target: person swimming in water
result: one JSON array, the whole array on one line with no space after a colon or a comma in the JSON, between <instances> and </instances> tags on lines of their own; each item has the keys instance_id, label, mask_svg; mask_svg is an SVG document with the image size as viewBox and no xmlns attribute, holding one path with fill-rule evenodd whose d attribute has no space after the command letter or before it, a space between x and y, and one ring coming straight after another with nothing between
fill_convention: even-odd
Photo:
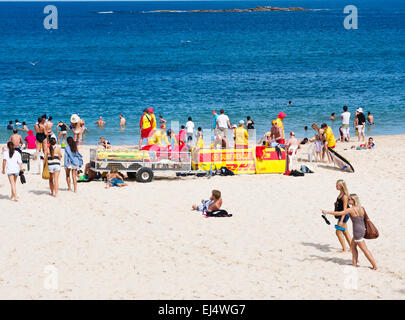
<instances>
[{"instance_id":1,"label":"person swimming in water","mask_svg":"<svg viewBox=\"0 0 405 320\"><path fill-rule=\"evenodd\" d=\"M100 116L98 121L96 121L96 123L98 127L102 127L106 125L106 123L103 119L102 116Z\"/></svg>"},{"instance_id":2,"label":"person swimming in water","mask_svg":"<svg viewBox=\"0 0 405 320\"><path fill-rule=\"evenodd\" d=\"M126 127L126 121L125 117L121 114L120 115L120 128L123 129Z\"/></svg>"},{"instance_id":3,"label":"person swimming in water","mask_svg":"<svg viewBox=\"0 0 405 320\"><path fill-rule=\"evenodd\" d=\"M372 112L368 112L367 120L369 125L374 125L374 116L370 113Z\"/></svg>"}]
</instances>

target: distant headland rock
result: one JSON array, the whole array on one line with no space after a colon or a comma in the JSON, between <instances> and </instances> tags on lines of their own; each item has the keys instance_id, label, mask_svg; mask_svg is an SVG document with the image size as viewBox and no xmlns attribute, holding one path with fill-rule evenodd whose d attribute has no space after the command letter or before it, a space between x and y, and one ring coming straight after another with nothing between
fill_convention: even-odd
<instances>
[{"instance_id":1,"label":"distant headland rock","mask_svg":"<svg viewBox=\"0 0 405 320\"><path fill-rule=\"evenodd\" d=\"M259 6L255 8L239 9L238 8L232 9L213 9L191 10L184 11L178 10L157 10L151 11L149 12L158 13L210 13L231 12L258 12L279 11L310 11L310 9L303 8L299 7L295 7L283 8L277 7L263 6Z\"/></svg>"}]
</instances>

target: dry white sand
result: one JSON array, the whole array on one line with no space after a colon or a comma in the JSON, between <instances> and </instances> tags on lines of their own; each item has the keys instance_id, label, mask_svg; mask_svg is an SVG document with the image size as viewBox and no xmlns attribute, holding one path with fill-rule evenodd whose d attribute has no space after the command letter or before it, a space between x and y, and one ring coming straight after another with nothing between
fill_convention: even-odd
<instances>
[{"instance_id":1,"label":"dry white sand","mask_svg":"<svg viewBox=\"0 0 405 320\"><path fill-rule=\"evenodd\" d=\"M337 149L353 163L356 173L344 173L324 164L311 164L316 172L302 177L291 177L280 175L253 175L205 178L160 178L148 184L130 182L128 187L105 189L102 182L80 183L78 195L67 191L64 176L60 178L61 190L57 200L49 195L48 183L37 175L27 174L27 185L18 184L19 203L9 201L9 185L5 175L0 176L0 298L46 299L284 299L405 299L404 191L405 187L405 136L382 136L376 138L375 150L359 151L350 149L350 144L338 144ZM352 273L350 253L337 253L340 249L333 226L334 217L329 215L332 226L327 226L321 218L321 208L332 210L337 194L334 183L341 178L346 180L350 191L358 194L369 215L381 233L379 239L366 241L380 268L373 272L363 254L359 252L359 267ZM213 188L223 191L224 208L234 215L230 218L205 218L200 214L190 210L191 205L207 197ZM88 159L88 148L83 148L82 152Z\"/></svg>"}]
</instances>

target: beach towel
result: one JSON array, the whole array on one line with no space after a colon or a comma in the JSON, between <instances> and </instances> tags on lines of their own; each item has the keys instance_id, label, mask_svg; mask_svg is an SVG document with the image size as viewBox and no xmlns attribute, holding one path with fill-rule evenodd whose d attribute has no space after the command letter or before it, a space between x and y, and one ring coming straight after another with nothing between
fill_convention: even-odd
<instances>
[{"instance_id":1,"label":"beach towel","mask_svg":"<svg viewBox=\"0 0 405 320\"><path fill-rule=\"evenodd\" d=\"M232 214L230 214L225 210L217 210L219 211L211 212L203 212L203 215L208 218L209 217L232 217Z\"/></svg>"}]
</instances>

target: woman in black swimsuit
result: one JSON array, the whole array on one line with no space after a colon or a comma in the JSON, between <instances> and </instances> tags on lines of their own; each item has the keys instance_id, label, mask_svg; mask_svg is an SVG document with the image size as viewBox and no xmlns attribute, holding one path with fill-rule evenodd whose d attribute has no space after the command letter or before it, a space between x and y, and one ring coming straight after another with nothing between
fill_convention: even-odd
<instances>
[{"instance_id":1,"label":"woman in black swimsuit","mask_svg":"<svg viewBox=\"0 0 405 320\"><path fill-rule=\"evenodd\" d=\"M58 144L60 144L60 141L62 137L62 143L64 146L68 130L68 125L61 121L60 120L57 126L58 136Z\"/></svg>"},{"instance_id":2,"label":"woman in black swimsuit","mask_svg":"<svg viewBox=\"0 0 405 320\"><path fill-rule=\"evenodd\" d=\"M357 246L361 249L366 257L372 265L371 270L377 270L377 266L373 256L367 247L364 238L366 230L364 218L365 212L364 208L361 206L359 198L356 194L350 194L348 198L348 204L351 206L342 211L338 211L330 212L325 210L321 210L324 215L329 214L337 216L344 216L349 214L353 224L353 241L351 241L352 261L352 265L356 268L358 265L358 253Z\"/></svg>"},{"instance_id":3,"label":"woman in black swimsuit","mask_svg":"<svg viewBox=\"0 0 405 320\"><path fill-rule=\"evenodd\" d=\"M43 149L44 153L47 148L47 139L45 133L45 128L44 124L45 120L44 118L38 118L38 122L34 127L34 128L36 132L36 146L37 146L36 150L37 152L41 151L41 145L42 147L42 151Z\"/></svg>"},{"instance_id":4,"label":"woman in black swimsuit","mask_svg":"<svg viewBox=\"0 0 405 320\"><path fill-rule=\"evenodd\" d=\"M350 249L351 241L351 237L348 231L347 224L348 219L349 221L350 215L348 214L344 216L334 216L338 220L337 227L344 228L345 230L336 229L336 235L342 247L342 252L347 252L350 251L346 249L345 238L348 243ZM339 212L348 209L348 198L349 196L348 189L344 180L338 180L336 183L336 189L340 192L338 197L335 203L335 211Z\"/></svg>"}]
</instances>

